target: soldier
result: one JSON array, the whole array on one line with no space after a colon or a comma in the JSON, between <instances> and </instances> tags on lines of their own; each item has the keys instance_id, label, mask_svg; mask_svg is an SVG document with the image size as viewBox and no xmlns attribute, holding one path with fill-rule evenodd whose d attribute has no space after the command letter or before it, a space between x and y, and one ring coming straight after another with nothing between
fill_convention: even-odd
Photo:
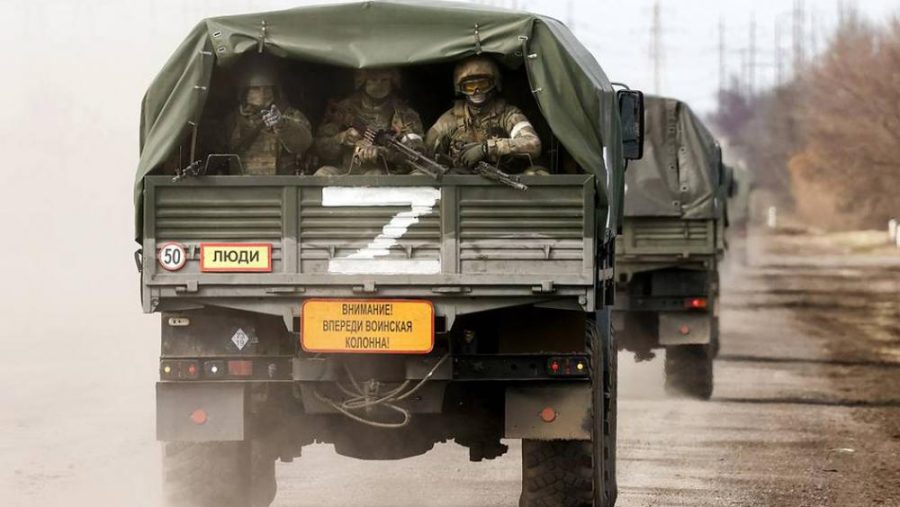
<instances>
[{"instance_id":1,"label":"soldier","mask_svg":"<svg viewBox=\"0 0 900 507\"><path fill-rule=\"evenodd\" d=\"M360 129L388 129L396 134L402 143L416 150L424 152L423 128L419 115L396 96L401 86L400 72L395 68L357 70L354 76L355 92L343 100L329 104L322 123L318 130L315 142L318 155L327 165L316 171L315 175L378 174L401 174L410 172L410 168L401 163L401 158L382 147L373 145L364 138L365 132Z\"/></svg>"},{"instance_id":2,"label":"soldier","mask_svg":"<svg viewBox=\"0 0 900 507\"><path fill-rule=\"evenodd\" d=\"M483 160L493 164L504 162L503 169L515 171L517 165L523 174L550 174L544 169L533 165L533 161L541 155L541 141L532 125L520 109L506 102L499 94L502 85L499 69L493 60L485 56L473 56L459 63L454 70L454 82L456 93L465 99L456 101L452 109L444 113L428 131L425 142L428 149L435 155L448 155L454 163L469 168ZM514 159L520 159L518 164L508 164Z\"/></svg>"},{"instance_id":3,"label":"soldier","mask_svg":"<svg viewBox=\"0 0 900 507\"><path fill-rule=\"evenodd\" d=\"M225 120L228 152L238 154L246 175L298 174L300 161L312 143L311 125L305 115L287 103L278 85L274 67L268 61L258 60L245 67L240 84L240 106Z\"/></svg>"}]
</instances>

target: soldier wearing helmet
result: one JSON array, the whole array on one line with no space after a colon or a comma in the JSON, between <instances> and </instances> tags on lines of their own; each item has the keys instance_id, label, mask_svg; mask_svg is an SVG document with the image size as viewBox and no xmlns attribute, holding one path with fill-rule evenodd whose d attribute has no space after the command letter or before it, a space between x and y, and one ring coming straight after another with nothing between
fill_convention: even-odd
<instances>
[{"instance_id":1,"label":"soldier wearing helmet","mask_svg":"<svg viewBox=\"0 0 900 507\"><path fill-rule=\"evenodd\" d=\"M268 60L254 60L241 69L241 76L239 84L239 107L226 119L227 151L239 155L246 175L298 174L301 159L312 144L311 126L304 114L289 105L282 96L274 66Z\"/></svg>"},{"instance_id":2,"label":"soldier wearing helmet","mask_svg":"<svg viewBox=\"0 0 900 507\"><path fill-rule=\"evenodd\" d=\"M409 172L409 168L403 167L398 158L381 147L375 146L365 139L365 130L390 130L406 145L417 150L424 151L422 123L418 114L397 96L401 83L400 72L394 68L356 70L354 77L355 92L342 100L330 103L316 135L315 144L318 155L327 165L316 171L316 175L373 174L397 174Z\"/></svg>"},{"instance_id":3,"label":"soldier wearing helmet","mask_svg":"<svg viewBox=\"0 0 900 507\"><path fill-rule=\"evenodd\" d=\"M446 155L459 165L471 167L481 161L495 164L516 158L525 159L526 163L517 165L527 174L547 174L546 170L532 165L534 160L541 155L541 142L534 128L522 111L499 96L502 88L501 76L496 63L488 56L473 56L459 63L455 68L453 77L456 93L464 98L455 102L453 108L443 114L429 130L425 140L427 148L436 155Z\"/></svg>"}]
</instances>

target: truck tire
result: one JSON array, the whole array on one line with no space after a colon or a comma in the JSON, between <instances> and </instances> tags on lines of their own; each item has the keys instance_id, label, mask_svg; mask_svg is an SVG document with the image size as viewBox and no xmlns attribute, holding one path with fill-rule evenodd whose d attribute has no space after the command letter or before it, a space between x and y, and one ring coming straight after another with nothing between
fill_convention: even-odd
<instances>
[{"instance_id":1,"label":"truck tire","mask_svg":"<svg viewBox=\"0 0 900 507\"><path fill-rule=\"evenodd\" d=\"M594 370L602 373L593 377L594 400L603 400L596 404L595 419L592 441L570 440L542 441L538 440L522 440L523 466L523 482L519 505L523 507L580 507L584 506L611 507L615 505L617 494L615 476L616 400L616 350L607 311L607 315L596 322L588 320L587 337L590 350L601 349L603 353L595 355ZM600 326L608 331L602 333Z\"/></svg>"},{"instance_id":2,"label":"truck tire","mask_svg":"<svg viewBox=\"0 0 900 507\"><path fill-rule=\"evenodd\" d=\"M164 446L163 468L166 505L170 507L267 507L274 499L276 493L275 470L275 460L253 455L250 442L217 442L201 443L167 442Z\"/></svg>"},{"instance_id":3,"label":"truck tire","mask_svg":"<svg viewBox=\"0 0 900 507\"><path fill-rule=\"evenodd\" d=\"M707 401L711 396L713 389L713 351L710 345L683 345L666 347L665 369L666 389L669 394L688 397Z\"/></svg>"}]
</instances>

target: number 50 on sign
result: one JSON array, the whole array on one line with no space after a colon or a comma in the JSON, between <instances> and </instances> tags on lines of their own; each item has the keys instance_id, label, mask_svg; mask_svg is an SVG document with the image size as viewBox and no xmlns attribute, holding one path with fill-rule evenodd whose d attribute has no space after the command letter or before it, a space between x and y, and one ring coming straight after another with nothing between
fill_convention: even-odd
<instances>
[{"instance_id":1,"label":"number 50 on sign","mask_svg":"<svg viewBox=\"0 0 900 507\"><path fill-rule=\"evenodd\" d=\"M161 267L169 271L177 271L184 267L187 258L184 246L179 243L173 242L168 242L160 245L158 251L157 258Z\"/></svg>"}]
</instances>

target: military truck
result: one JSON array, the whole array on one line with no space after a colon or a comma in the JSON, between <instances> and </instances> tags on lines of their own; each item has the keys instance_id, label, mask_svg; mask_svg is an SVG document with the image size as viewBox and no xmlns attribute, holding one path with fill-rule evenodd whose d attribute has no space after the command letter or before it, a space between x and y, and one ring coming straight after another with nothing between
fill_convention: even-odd
<instances>
[{"instance_id":1,"label":"military truck","mask_svg":"<svg viewBox=\"0 0 900 507\"><path fill-rule=\"evenodd\" d=\"M453 441L468 448L471 461L497 458L507 450L501 439L521 439L523 452L521 505L611 505L615 504L616 348L610 331L615 232L621 220L625 159L639 157L642 144L642 96L637 92L616 92L596 61L559 21L529 13L438 3L366 2L206 19L196 26L151 84L143 101L140 160L135 188L143 310L161 315L160 379L157 385L157 436L163 443L166 498L171 505L268 506L276 494L274 463L299 458L305 445L330 442L340 455L370 460L398 459L423 454L439 442ZM212 160L233 155L206 152L202 142L223 112L234 105L233 73L241 57L264 53L280 62L283 89L316 126L326 100L349 89L352 69L402 66L407 97L429 125L453 101L452 65L471 54L488 54L503 66L504 95L528 115L546 146L541 162L551 175L520 177L526 191L475 175L414 176L253 176L217 173Z\"/></svg>"},{"instance_id":2,"label":"military truck","mask_svg":"<svg viewBox=\"0 0 900 507\"><path fill-rule=\"evenodd\" d=\"M725 250L727 178L719 144L687 104L671 98L648 96L645 105L645 156L627 168L624 228L616 241L616 289L615 327L619 330L620 346L634 352L639 361L654 357L653 349L665 348L665 383L668 391L708 400L713 390L713 360L718 351L719 338L718 309L718 267Z\"/></svg>"}]
</instances>

